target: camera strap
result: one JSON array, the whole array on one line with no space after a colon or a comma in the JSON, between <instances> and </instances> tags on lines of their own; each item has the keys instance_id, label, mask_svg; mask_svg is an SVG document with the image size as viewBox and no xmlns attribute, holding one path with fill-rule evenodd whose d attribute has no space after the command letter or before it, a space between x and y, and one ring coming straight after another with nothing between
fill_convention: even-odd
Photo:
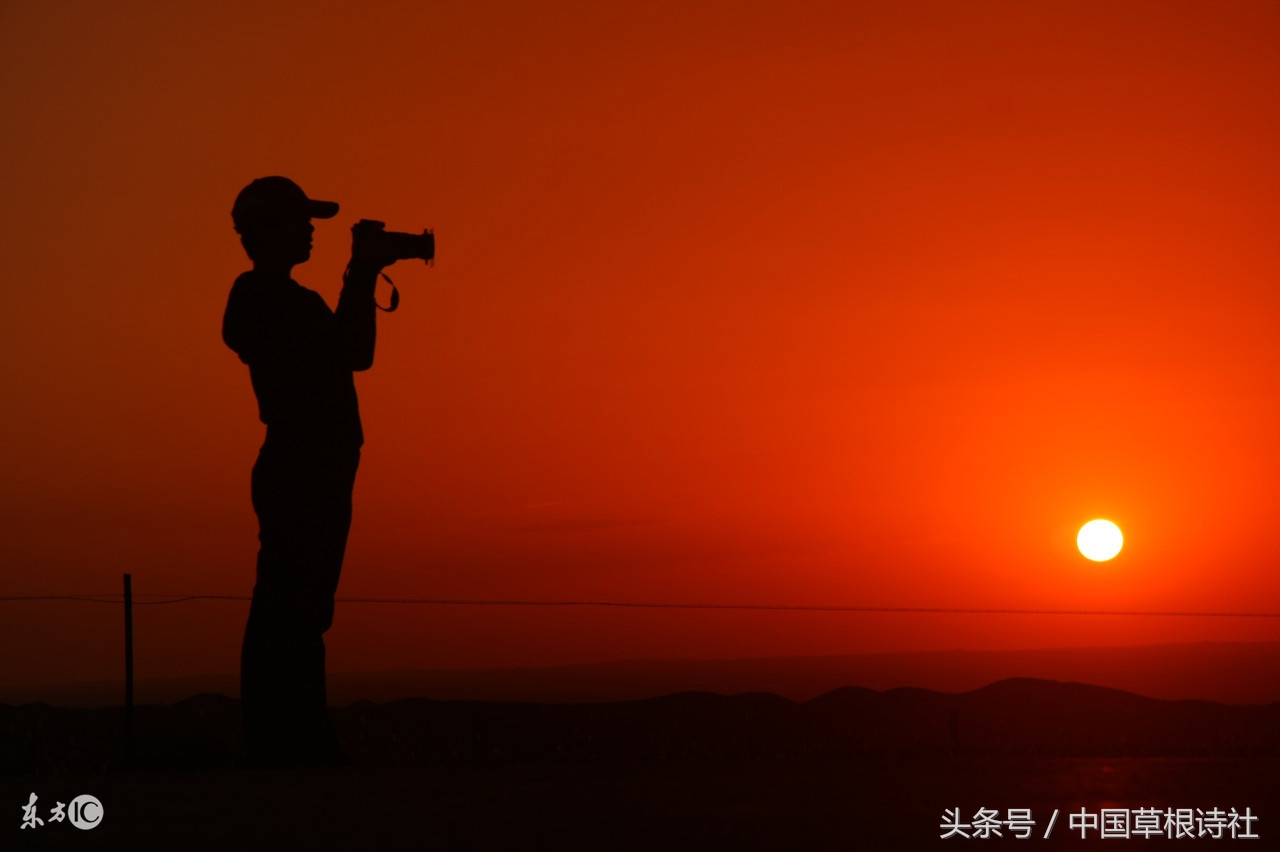
<instances>
[{"instance_id":1,"label":"camera strap","mask_svg":"<svg viewBox=\"0 0 1280 852\"><path fill-rule=\"evenodd\" d=\"M398 290L391 278L383 272L379 274L392 287L389 307L384 307L377 302L375 297L375 305L378 309L388 313L396 311L399 305L400 301Z\"/></svg>"}]
</instances>

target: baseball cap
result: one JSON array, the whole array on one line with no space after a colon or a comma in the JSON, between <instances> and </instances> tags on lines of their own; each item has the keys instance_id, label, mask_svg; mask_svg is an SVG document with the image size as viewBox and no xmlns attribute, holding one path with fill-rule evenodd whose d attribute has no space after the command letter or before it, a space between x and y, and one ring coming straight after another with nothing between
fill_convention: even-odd
<instances>
[{"instance_id":1,"label":"baseball cap","mask_svg":"<svg viewBox=\"0 0 1280 852\"><path fill-rule=\"evenodd\" d=\"M233 206L232 215L235 230L240 233L262 221L297 216L309 218L331 218L337 214L339 206L336 202L315 200L308 197L298 184L287 178L278 175L255 179L239 193Z\"/></svg>"}]
</instances>

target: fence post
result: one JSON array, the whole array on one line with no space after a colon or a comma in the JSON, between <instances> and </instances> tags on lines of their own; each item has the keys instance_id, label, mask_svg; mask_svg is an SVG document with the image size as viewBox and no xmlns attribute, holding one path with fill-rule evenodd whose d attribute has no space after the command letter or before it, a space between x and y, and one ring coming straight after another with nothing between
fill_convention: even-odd
<instances>
[{"instance_id":1,"label":"fence post","mask_svg":"<svg viewBox=\"0 0 1280 852\"><path fill-rule=\"evenodd\" d=\"M132 592L131 574L125 572L123 576L124 584L125 676L124 714L125 712L124 727L126 763L131 768L134 764L135 751L134 732L134 682L133 649Z\"/></svg>"}]
</instances>

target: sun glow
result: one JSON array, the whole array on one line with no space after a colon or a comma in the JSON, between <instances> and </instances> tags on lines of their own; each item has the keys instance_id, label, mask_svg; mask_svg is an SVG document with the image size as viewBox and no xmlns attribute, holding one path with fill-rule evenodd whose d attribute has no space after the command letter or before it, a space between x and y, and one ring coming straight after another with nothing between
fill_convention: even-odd
<instances>
[{"instance_id":1,"label":"sun glow","mask_svg":"<svg viewBox=\"0 0 1280 852\"><path fill-rule=\"evenodd\" d=\"M1081 553L1087 558L1094 561L1107 561L1115 557L1120 551L1123 545L1123 536L1118 526L1109 520L1097 519L1086 523L1080 530L1077 536L1077 545Z\"/></svg>"}]
</instances>

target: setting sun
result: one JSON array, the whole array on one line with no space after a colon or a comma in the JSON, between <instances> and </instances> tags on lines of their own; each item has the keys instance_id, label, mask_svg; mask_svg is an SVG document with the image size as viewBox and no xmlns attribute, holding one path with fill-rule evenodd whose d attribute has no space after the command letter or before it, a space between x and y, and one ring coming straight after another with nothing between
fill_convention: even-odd
<instances>
[{"instance_id":1,"label":"setting sun","mask_svg":"<svg viewBox=\"0 0 1280 852\"><path fill-rule=\"evenodd\" d=\"M1094 561L1107 561L1115 557L1120 551L1123 545L1123 536L1118 526L1109 520L1098 519L1086 523L1080 530L1077 536L1077 545L1081 553L1087 558Z\"/></svg>"}]
</instances>

